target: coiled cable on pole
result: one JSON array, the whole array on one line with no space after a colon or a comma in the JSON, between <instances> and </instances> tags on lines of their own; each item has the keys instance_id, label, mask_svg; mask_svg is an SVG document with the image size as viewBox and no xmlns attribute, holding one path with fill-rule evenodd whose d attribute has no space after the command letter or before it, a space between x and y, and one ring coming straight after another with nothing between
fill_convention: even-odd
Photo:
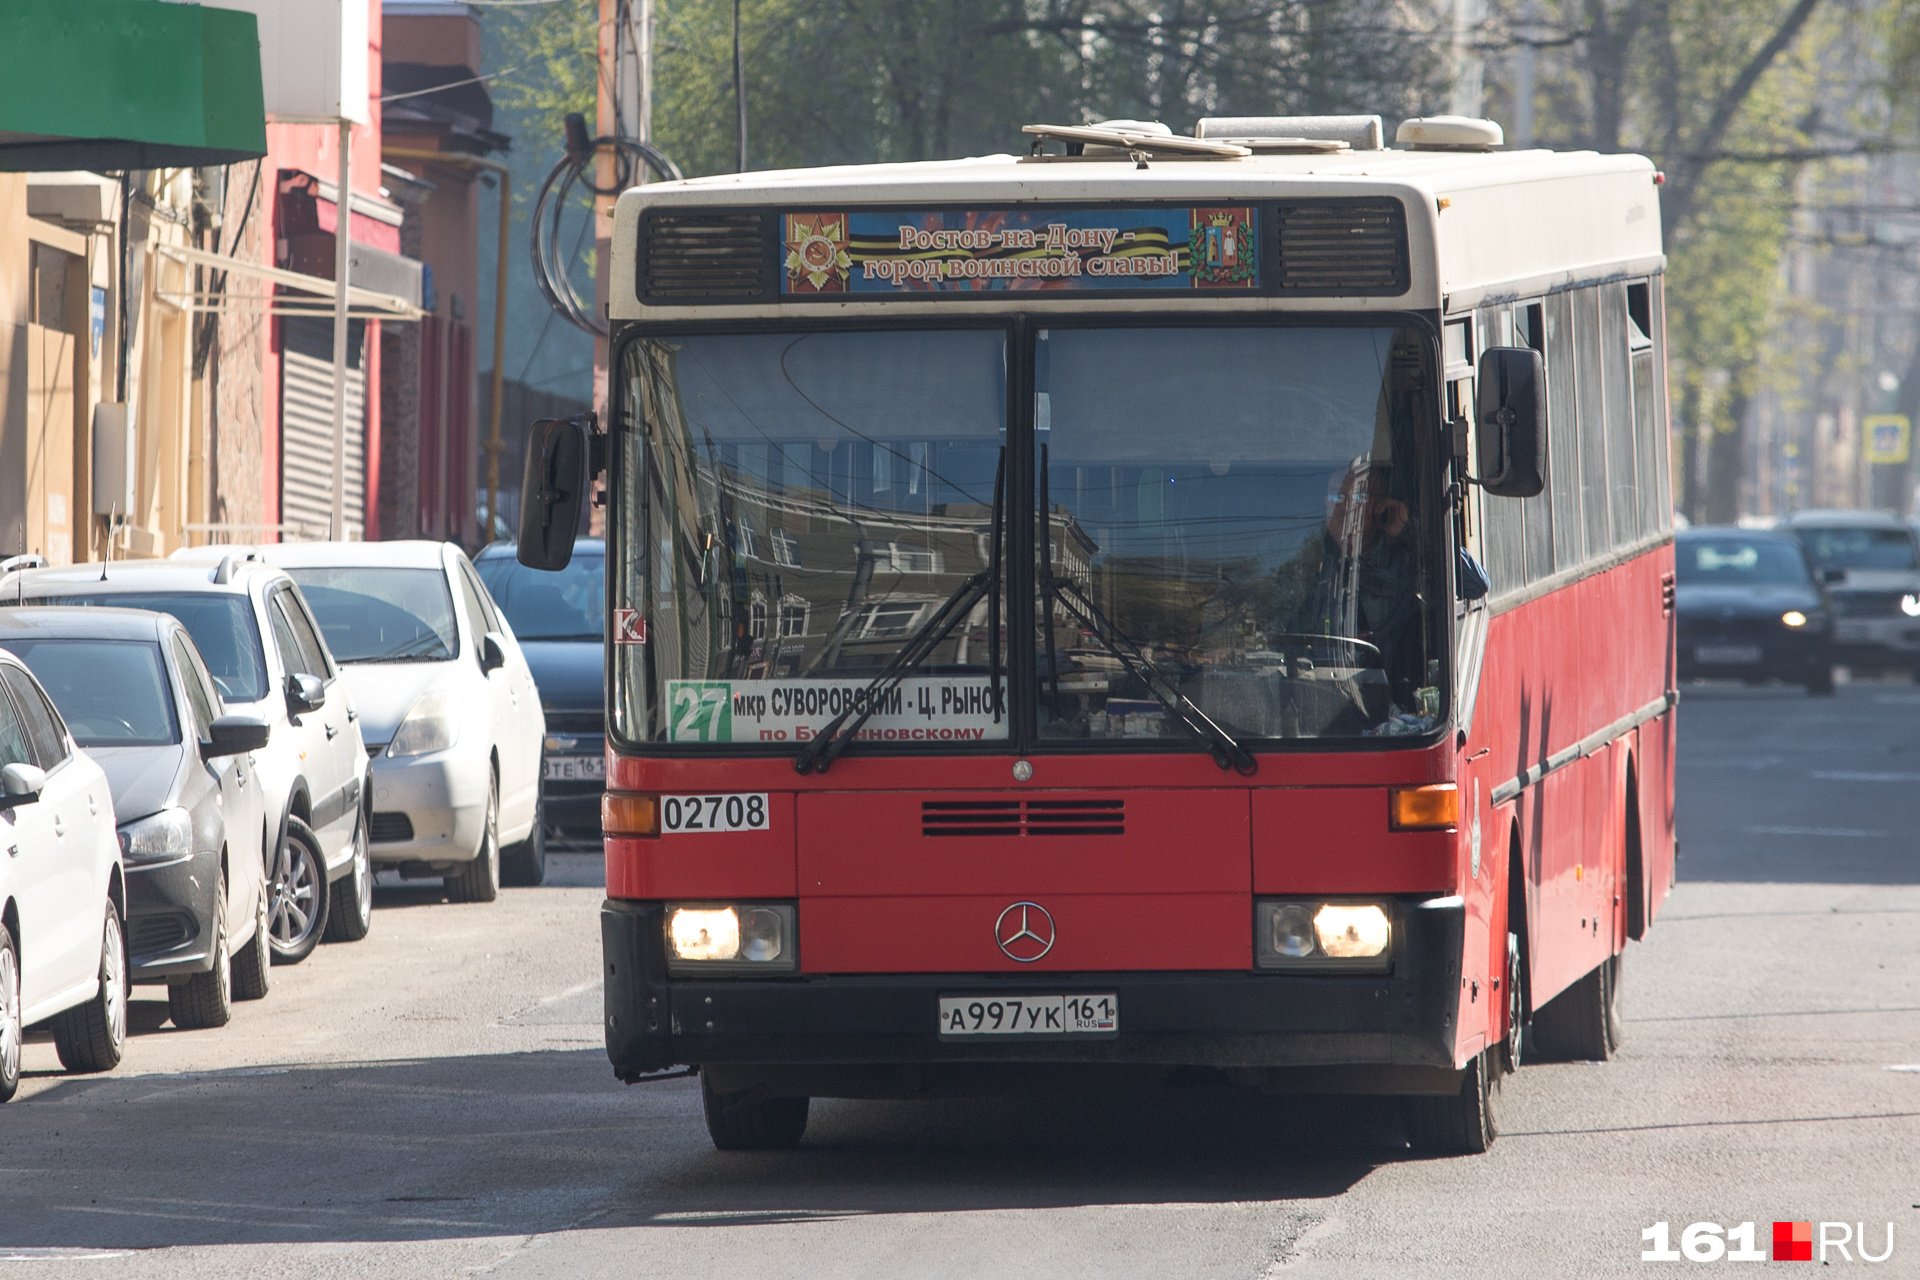
<instances>
[{"instance_id":1,"label":"coiled cable on pole","mask_svg":"<svg viewBox=\"0 0 1920 1280\"><path fill-rule=\"evenodd\" d=\"M541 184L532 215L529 245L534 278L544 298L558 315L585 332L605 337L610 332L606 320L594 314L591 302L582 300L573 286L559 242L560 224L570 192L577 185L594 197L616 196L630 186L642 164L660 180L679 180L684 176L672 160L651 144L633 139L610 136L589 138L583 115L571 112L565 119L566 151ZM602 188L590 171L603 147L614 154L617 166L612 185Z\"/></svg>"}]
</instances>

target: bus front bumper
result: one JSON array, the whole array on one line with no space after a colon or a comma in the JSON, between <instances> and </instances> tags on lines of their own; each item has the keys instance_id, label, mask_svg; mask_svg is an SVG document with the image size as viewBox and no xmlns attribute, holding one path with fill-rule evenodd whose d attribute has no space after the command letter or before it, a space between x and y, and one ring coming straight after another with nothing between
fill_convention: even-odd
<instances>
[{"instance_id":1,"label":"bus front bumper","mask_svg":"<svg viewBox=\"0 0 1920 1280\"><path fill-rule=\"evenodd\" d=\"M1391 974L1361 976L1241 972L1126 972L1095 974L1001 974L819 975L769 979L671 977L666 973L661 903L609 900L602 907L606 1043L617 1076L629 1080L680 1064L747 1082L773 1066L815 1082L816 1096L904 1096L927 1088L926 1072L955 1074L1010 1065L1185 1067L1290 1071L1309 1081L1325 1072L1326 1092L1423 1092L1457 1087L1454 1016L1460 1000L1465 909L1456 897L1411 909ZM977 1039L940 1037L937 1012L940 996L1049 994L1114 994L1119 1010L1117 1035Z\"/></svg>"}]
</instances>

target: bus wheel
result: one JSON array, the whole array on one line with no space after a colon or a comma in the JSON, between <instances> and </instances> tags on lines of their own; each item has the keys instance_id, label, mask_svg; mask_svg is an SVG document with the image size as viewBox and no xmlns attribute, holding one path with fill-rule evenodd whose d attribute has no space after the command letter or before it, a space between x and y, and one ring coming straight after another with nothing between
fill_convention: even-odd
<instances>
[{"instance_id":1,"label":"bus wheel","mask_svg":"<svg viewBox=\"0 0 1920 1280\"><path fill-rule=\"evenodd\" d=\"M719 1150L767 1150L793 1148L800 1142L808 1122L810 1099L806 1097L778 1097L755 1099L746 1094L721 1094L712 1087L704 1072L701 1078L703 1109L712 1144Z\"/></svg>"},{"instance_id":2,"label":"bus wheel","mask_svg":"<svg viewBox=\"0 0 1920 1280\"><path fill-rule=\"evenodd\" d=\"M1623 1037L1618 1006L1622 956L1614 955L1534 1013L1531 1025L1533 1056L1546 1061L1607 1061L1613 1057Z\"/></svg>"},{"instance_id":3,"label":"bus wheel","mask_svg":"<svg viewBox=\"0 0 1920 1280\"><path fill-rule=\"evenodd\" d=\"M1441 1155L1483 1154L1494 1142L1499 1132L1498 1113L1504 1072L1498 1059L1501 1049L1497 1046L1478 1055L1469 1065L1458 1094L1438 1097L1414 1096L1402 1098L1403 1120L1409 1144L1418 1153Z\"/></svg>"}]
</instances>

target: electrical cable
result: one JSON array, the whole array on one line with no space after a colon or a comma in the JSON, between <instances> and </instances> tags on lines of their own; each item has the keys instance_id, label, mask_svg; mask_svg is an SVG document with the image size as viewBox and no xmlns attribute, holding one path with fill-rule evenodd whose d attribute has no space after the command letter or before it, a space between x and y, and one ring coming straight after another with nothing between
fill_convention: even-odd
<instances>
[{"instance_id":1,"label":"electrical cable","mask_svg":"<svg viewBox=\"0 0 1920 1280\"><path fill-rule=\"evenodd\" d=\"M566 151L540 186L531 220L529 247L535 281L552 310L577 328L600 337L610 333L607 322L593 313L591 303L581 299L568 274L566 261L560 257L560 225L570 191L577 185L594 197L616 196L630 186L642 164L661 180L680 180L683 175L675 163L650 143L614 136L588 137L583 114L571 113L565 117ZM604 189L587 173L603 148L613 151L617 165L613 183Z\"/></svg>"}]
</instances>

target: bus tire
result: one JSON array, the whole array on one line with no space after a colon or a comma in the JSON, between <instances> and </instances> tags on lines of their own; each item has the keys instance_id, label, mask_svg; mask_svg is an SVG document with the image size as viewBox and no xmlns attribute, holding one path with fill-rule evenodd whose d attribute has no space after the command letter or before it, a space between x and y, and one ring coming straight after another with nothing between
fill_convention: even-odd
<instances>
[{"instance_id":1,"label":"bus tire","mask_svg":"<svg viewBox=\"0 0 1920 1280\"><path fill-rule=\"evenodd\" d=\"M789 1149L798 1145L808 1124L810 1099L806 1097L776 1097L755 1099L746 1094L723 1094L715 1091L704 1072L701 1077L703 1110L709 1135L715 1148L724 1151Z\"/></svg>"},{"instance_id":2,"label":"bus tire","mask_svg":"<svg viewBox=\"0 0 1920 1280\"><path fill-rule=\"evenodd\" d=\"M1479 1054L1467 1067L1459 1092L1450 1096L1413 1096L1402 1098L1403 1124L1411 1149L1422 1154L1443 1155L1484 1154L1499 1135L1499 1108L1503 1075L1496 1048Z\"/></svg>"},{"instance_id":3,"label":"bus tire","mask_svg":"<svg viewBox=\"0 0 1920 1280\"><path fill-rule=\"evenodd\" d=\"M1617 954L1595 968L1534 1013L1531 1026L1531 1047L1535 1058L1546 1061L1608 1061L1614 1056L1623 1037L1618 1007L1622 957Z\"/></svg>"}]
</instances>

